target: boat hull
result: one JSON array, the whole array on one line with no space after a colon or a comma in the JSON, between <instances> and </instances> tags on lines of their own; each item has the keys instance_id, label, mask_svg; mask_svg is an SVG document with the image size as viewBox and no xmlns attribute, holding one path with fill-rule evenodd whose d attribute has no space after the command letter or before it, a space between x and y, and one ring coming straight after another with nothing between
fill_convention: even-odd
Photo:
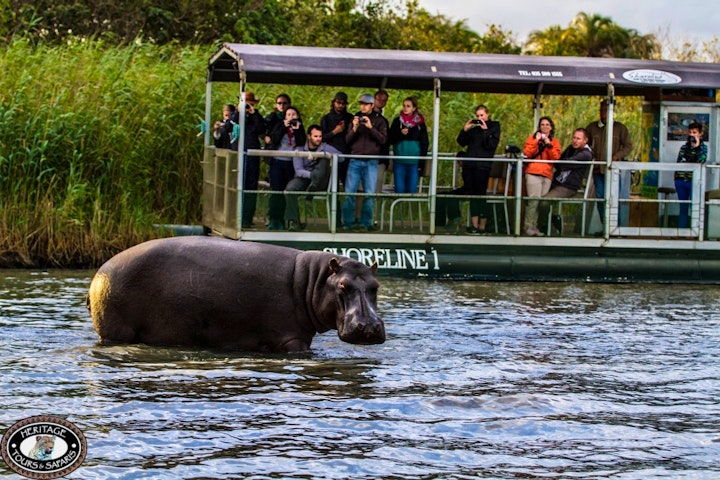
<instances>
[{"instance_id":1,"label":"boat hull","mask_svg":"<svg viewBox=\"0 0 720 480\"><path fill-rule=\"evenodd\" d=\"M576 281L622 283L632 282L675 283L720 283L720 252L715 241L626 239L578 238L479 237L442 235L434 236L391 235L374 233L362 234L294 234L290 232L247 232L241 236L241 241L256 241L288 246L304 250L319 250L350 257L370 265L377 261L379 275L505 281Z\"/></svg>"}]
</instances>

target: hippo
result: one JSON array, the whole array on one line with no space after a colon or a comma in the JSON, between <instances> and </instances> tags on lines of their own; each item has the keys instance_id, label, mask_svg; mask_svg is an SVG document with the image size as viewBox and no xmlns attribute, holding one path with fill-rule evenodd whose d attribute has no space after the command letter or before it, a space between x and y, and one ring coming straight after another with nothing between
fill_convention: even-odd
<instances>
[{"instance_id":1,"label":"hippo","mask_svg":"<svg viewBox=\"0 0 720 480\"><path fill-rule=\"evenodd\" d=\"M309 350L314 334L336 329L341 340L354 344L382 344L385 340L385 326L377 311L377 264L371 267L352 259L318 251L303 251L286 247L212 237L174 237L147 241L117 254L100 267L92 280L87 297L87 305L101 344L136 343L155 345L204 347L220 349L286 353Z\"/></svg>"}]
</instances>

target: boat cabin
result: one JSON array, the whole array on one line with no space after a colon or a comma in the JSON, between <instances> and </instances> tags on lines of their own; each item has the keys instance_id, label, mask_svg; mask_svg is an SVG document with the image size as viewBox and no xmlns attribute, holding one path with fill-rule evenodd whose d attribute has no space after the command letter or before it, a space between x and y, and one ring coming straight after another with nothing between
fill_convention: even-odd
<instances>
[{"instance_id":1,"label":"boat cabin","mask_svg":"<svg viewBox=\"0 0 720 480\"><path fill-rule=\"evenodd\" d=\"M427 170L417 193L401 195L385 189L375 195L376 232L351 232L339 228L338 217L345 194L337 177L338 166L348 156L336 155L330 157L332 177L327 191L299 195L306 222L302 231L268 230L264 224L269 193L264 187L252 192L242 192L244 169L236 151L215 148L210 130L205 131L203 169L203 225L211 231L230 238L331 251L370 263L378 262L381 273L504 280L575 279L599 281L639 281L720 282L720 204L718 164L720 120L716 93L720 85L720 65L625 59L558 57L231 44L223 44L208 62L205 122L211 126L218 106L212 105L213 87L219 83L236 83L240 112L244 111L247 84L301 85L394 90L433 91L433 106L429 116L430 148L426 158ZM534 126L543 114L542 97L551 95L604 97L608 104L608 139L612 138L612 121L617 98L627 96L643 97L641 157L632 161L612 161L611 154L592 163L605 166L605 199L596 199L592 193L591 168L577 197L551 201L550 213L561 216L563 229L548 229L542 237L525 236L521 222L528 199L524 194L522 171L529 160L502 145L492 159L468 159L463 161L493 160L501 173L493 189L484 197L493 213L491 234L480 236L465 235L463 230L449 232L435 221L438 200L454 197L449 192L457 183L457 160L453 154L439 151L439 130L446 128L459 132L461 125L442 125L439 119L445 92L484 92L527 96L533 106ZM703 139L708 148L707 164L677 164L678 149L687 141L689 123L703 124ZM692 171L692 199L678 201L673 182L675 171ZM249 194L258 199L255 224L243 229L240 212ZM453 185L442 185L437 172L445 162L453 163ZM690 224L679 228L677 220L680 207L688 207ZM252 149L243 154L264 157L294 154ZM244 116L240 115L237 143L244 145Z\"/></svg>"}]
</instances>

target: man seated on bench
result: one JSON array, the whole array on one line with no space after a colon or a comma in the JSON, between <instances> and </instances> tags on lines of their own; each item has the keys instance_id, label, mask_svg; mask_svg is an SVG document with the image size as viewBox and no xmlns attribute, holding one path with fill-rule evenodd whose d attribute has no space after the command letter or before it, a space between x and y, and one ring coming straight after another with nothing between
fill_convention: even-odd
<instances>
[{"instance_id":1,"label":"man seated on bench","mask_svg":"<svg viewBox=\"0 0 720 480\"><path fill-rule=\"evenodd\" d=\"M551 189L541 198L571 198L576 196L578 191L583 187L583 180L588 172L589 165L585 165L577 163L556 163ZM588 144L589 137L585 128L578 128L573 133L572 144L565 149L561 155L559 161L573 161L592 162L593 154ZM539 221L545 223L551 206L549 201L542 201L539 206ZM562 236L562 218L558 215L553 215L552 225ZM542 228L546 229L547 225Z\"/></svg>"},{"instance_id":2,"label":"man seated on bench","mask_svg":"<svg viewBox=\"0 0 720 480\"><path fill-rule=\"evenodd\" d=\"M320 158L312 159L304 157L293 157L293 164L295 175L286 188L286 192L308 191L310 192L327 190L330 174L330 158ZM329 155L341 153L335 147L322 142L323 133L319 125L313 124L308 127L306 144L296 151L301 152L321 152ZM298 194L286 194L286 205L284 217L290 231L298 231L301 227L299 217Z\"/></svg>"}]
</instances>

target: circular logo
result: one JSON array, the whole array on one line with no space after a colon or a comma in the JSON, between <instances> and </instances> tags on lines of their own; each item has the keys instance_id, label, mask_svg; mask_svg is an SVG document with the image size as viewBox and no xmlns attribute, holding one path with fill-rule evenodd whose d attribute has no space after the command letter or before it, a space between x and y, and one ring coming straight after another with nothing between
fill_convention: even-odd
<instances>
[{"instance_id":1,"label":"circular logo","mask_svg":"<svg viewBox=\"0 0 720 480\"><path fill-rule=\"evenodd\" d=\"M52 416L34 416L22 420L11 426L5 433L0 444L2 457L9 467L15 472L27 478L36 479L56 479L67 475L78 468L82 463L86 455L87 443L83 433L73 424L61 418Z\"/></svg>"}]
</instances>

